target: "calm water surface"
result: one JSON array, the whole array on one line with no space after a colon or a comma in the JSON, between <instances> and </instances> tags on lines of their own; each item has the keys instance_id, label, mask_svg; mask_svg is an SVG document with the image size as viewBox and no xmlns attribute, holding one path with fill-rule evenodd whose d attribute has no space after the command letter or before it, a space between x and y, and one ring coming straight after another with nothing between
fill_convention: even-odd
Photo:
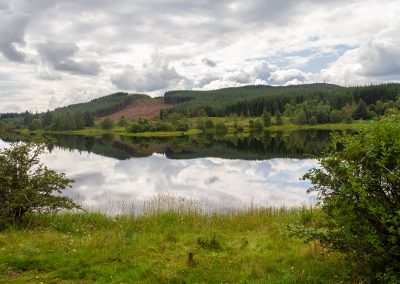
<instances>
[{"instance_id":1,"label":"calm water surface","mask_svg":"<svg viewBox=\"0 0 400 284\"><path fill-rule=\"evenodd\" d=\"M315 196L305 193L310 186L309 182L300 180L301 176L311 168L317 166L316 160L311 157L320 153L328 139L328 133L319 131L304 131L287 133L269 133L257 137L229 138L207 137L184 137L169 139L139 139L109 136L105 137L90 138L77 136L58 136L48 137L48 152L42 156L42 162L51 168L65 173L75 181L71 189L67 190L64 194L71 196L89 210L99 211L112 214L142 212L146 204L158 205L171 203L175 206L180 202L192 201L204 210L219 210L240 209L252 206L284 206L289 207L315 204ZM2 137L0 147L6 147L10 142L21 139L14 137Z\"/></svg>"}]
</instances>

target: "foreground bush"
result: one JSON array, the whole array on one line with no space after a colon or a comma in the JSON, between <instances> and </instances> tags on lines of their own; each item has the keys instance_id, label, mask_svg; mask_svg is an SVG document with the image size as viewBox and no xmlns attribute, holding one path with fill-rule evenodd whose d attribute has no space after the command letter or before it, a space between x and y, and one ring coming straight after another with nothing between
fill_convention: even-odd
<instances>
[{"instance_id":1,"label":"foreground bush","mask_svg":"<svg viewBox=\"0 0 400 284\"><path fill-rule=\"evenodd\" d=\"M346 134L334 135L331 145L324 158L319 159L321 168L312 169L304 178L310 179L314 186L310 191L317 192L322 206L323 216L313 236L318 239L325 245L345 253L354 261L368 264L367 271L372 277L381 281L397 283L400 279L400 117L392 117L383 119L375 124L369 129L362 130L356 135Z\"/></svg>"},{"instance_id":2,"label":"foreground bush","mask_svg":"<svg viewBox=\"0 0 400 284\"><path fill-rule=\"evenodd\" d=\"M51 170L39 163L39 156L44 152L44 146L27 143L16 143L7 148L0 151L0 228L12 223L19 222L25 214L30 212L47 213L57 212L61 209L70 209L78 207L68 197L54 196L53 193L60 193L71 185L72 180L68 179L64 175Z\"/></svg>"}]
</instances>

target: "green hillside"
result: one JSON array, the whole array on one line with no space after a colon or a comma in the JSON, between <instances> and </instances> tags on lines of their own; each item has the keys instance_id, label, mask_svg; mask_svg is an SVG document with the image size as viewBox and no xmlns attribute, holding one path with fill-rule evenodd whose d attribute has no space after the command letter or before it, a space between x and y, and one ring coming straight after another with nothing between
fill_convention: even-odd
<instances>
[{"instance_id":1,"label":"green hillside","mask_svg":"<svg viewBox=\"0 0 400 284\"><path fill-rule=\"evenodd\" d=\"M109 95L91 100L90 102L84 103L75 104L60 108L55 109L53 112L56 115L68 113L82 112L88 111L100 117L109 115L123 109L134 101L138 99L149 98L149 96L140 94L131 94L120 92Z\"/></svg>"},{"instance_id":2,"label":"green hillside","mask_svg":"<svg viewBox=\"0 0 400 284\"><path fill-rule=\"evenodd\" d=\"M262 115L264 107L273 114L279 111L283 113L288 105L292 107L296 107L302 104L302 108L311 108L318 104L328 106L330 110L335 109L340 110L347 104L357 103L362 99L368 106L377 102L396 101L400 93L400 84L394 84L396 83L375 85L360 87L345 87L329 84L316 83L292 86L248 86L207 91L170 91L165 94L165 102L177 104L175 108L171 109L165 112L177 112L187 116L226 116L231 114L257 116Z\"/></svg>"}]
</instances>

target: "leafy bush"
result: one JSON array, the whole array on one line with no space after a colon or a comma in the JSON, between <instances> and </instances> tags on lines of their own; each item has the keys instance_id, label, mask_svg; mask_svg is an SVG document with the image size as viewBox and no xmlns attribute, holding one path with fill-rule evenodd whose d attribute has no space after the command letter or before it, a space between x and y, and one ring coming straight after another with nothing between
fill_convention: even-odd
<instances>
[{"instance_id":1,"label":"leafy bush","mask_svg":"<svg viewBox=\"0 0 400 284\"><path fill-rule=\"evenodd\" d=\"M126 118L124 117L126 116L121 116L118 122L118 125L121 126L126 126L127 122Z\"/></svg>"},{"instance_id":2,"label":"leafy bush","mask_svg":"<svg viewBox=\"0 0 400 284\"><path fill-rule=\"evenodd\" d=\"M271 124L271 113L266 110L266 108L264 108L262 116L263 123L265 127L269 127Z\"/></svg>"},{"instance_id":3,"label":"leafy bush","mask_svg":"<svg viewBox=\"0 0 400 284\"><path fill-rule=\"evenodd\" d=\"M186 131L190 129L190 124L186 121L182 120L178 120L176 123L176 130L181 131Z\"/></svg>"},{"instance_id":4,"label":"leafy bush","mask_svg":"<svg viewBox=\"0 0 400 284\"><path fill-rule=\"evenodd\" d=\"M205 129L209 129L214 128L214 124L212 120L211 119L207 119L205 122Z\"/></svg>"},{"instance_id":5,"label":"leafy bush","mask_svg":"<svg viewBox=\"0 0 400 284\"><path fill-rule=\"evenodd\" d=\"M278 110L275 115L276 117L276 125L282 125L284 124L282 115L280 111Z\"/></svg>"},{"instance_id":6,"label":"leafy bush","mask_svg":"<svg viewBox=\"0 0 400 284\"><path fill-rule=\"evenodd\" d=\"M314 186L310 190L318 193L323 215L318 225L314 235L322 244L347 254L352 259L366 264L373 278L386 282L391 281L397 283L400 279L400 122L400 117L389 117L373 124L371 128L362 130L356 135L342 133L333 135L331 146L327 151L325 157L318 160L321 167L310 170L303 178L311 180Z\"/></svg>"},{"instance_id":7,"label":"leafy bush","mask_svg":"<svg viewBox=\"0 0 400 284\"><path fill-rule=\"evenodd\" d=\"M263 123L260 119L256 119L258 120L255 120L254 125L254 131L258 133L263 131L264 127Z\"/></svg>"},{"instance_id":8,"label":"leafy bush","mask_svg":"<svg viewBox=\"0 0 400 284\"><path fill-rule=\"evenodd\" d=\"M311 116L309 120L309 124L312 125L316 125L317 123L317 118L315 116Z\"/></svg>"},{"instance_id":9,"label":"leafy bush","mask_svg":"<svg viewBox=\"0 0 400 284\"><path fill-rule=\"evenodd\" d=\"M340 123L342 121L343 117L342 112L338 110L332 110L330 114L330 122L333 123Z\"/></svg>"},{"instance_id":10,"label":"leafy bush","mask_svg":"<svg viewBox=\"0 0 400 284\"><path fill-rule=\"evenodd\" d=\"M218 134L224 134L228 132L228 129L226 125L222 122L218 122L215 127L215 132Z\"/></svg>"},{"instance_id":11,"label":"leafy bush","mask_svg":"<svg viewBox=\"0 0 400 284\"><path fill-rule=\"evenodd\" d=\"M101 123L100 125L103 130L107 130L112 129L114 124L112 120L109 118L105 118Z\"/></svg>"},{"instance_id":12,"label":"leafy bush","mask_svg":"<svg viewBox=\"0 0 400 284\"><path fill-rule=\"evenodd\" d=\"M25 214L30 212L45 213L49 213L56 212L62 209L69 209L78 208L70 198L52 195L54 192L59 193L68 188L73 181L66 178L64 174L51 170L39 163L39 156L44 152L44 146L26 143L11 144L11 147L0 151L0 226L2 226L20 221Z\"/></svg>"},{"instance_id":13,"label":"leafy bush","mask_svg":"<svg viewBox=\"0 0 400 284\"><path fill-rule=\"evenodd\" d=\"M154 131L172 131L173 129L173 127L171 123L167 122L159 121L154 124Z\"/></svg>"}]
</instances>

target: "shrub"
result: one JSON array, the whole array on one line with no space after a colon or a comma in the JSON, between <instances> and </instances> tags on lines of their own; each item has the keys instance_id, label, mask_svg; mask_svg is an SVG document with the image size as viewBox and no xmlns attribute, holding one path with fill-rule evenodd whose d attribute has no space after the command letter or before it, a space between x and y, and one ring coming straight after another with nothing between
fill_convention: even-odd
<instances>
[{"instance_id":1,"label":"shrub","mask_svg":"<svg viewBox=\"0 0 400 284\"><path fill-rule=\"evenodd\" d=\"M103 130L107 130L112 129L113 125L114 125L113 121L109 118L105 118L101 123L100 125Z\"/></svg>"},{"instance_id":2,"label":"shrub","mask_svg":"<svg viewBox=\"0 0 400 284\"><path fill-rule=\"evenodd\" d=\"M196 127L199 129L204 131L206 127L205 126L205 122L206 122L204 118L199 118L196 123Z\"/></svg>"},{"instance_id":3,"label":"shrub","mask_svg":"<svg viewBox=\"0 0 400 284\"><path fill-rule=\"evenodd\" d=\"M127 122L126 118L124 117L126 116L121 116L118 122L118 125L121 126L126 126Z\"/></svg>"},{"instance_id":4,"label":"shrub","mask_svg":"<svg viewBox=\"0 0 400 284\"><path fill-rule=\"evenodd\" d=\"M134 133L138 133L142 132L142 127L139 123L135 122L133 123L128 127L128 131Z\"/></svg>"},{"instance_id":5,"label":"shrub","mask_svg":"<svg viewBox=\"0 0 400 284\"><path fill-rule=\"evenodd\" d=\"M176 130L181 131L188 131L190 128L190 124L186 121L180 120L176 122Z\"/></svg>"},{"instance_id":6,"label":"shrub","mask_svg":"<svg viewBox=\"0 0 400 284\"><path fill-rule=\"evenodd\" d=\"M260 119L256 119L258 120L255 120L254 125L254 131L258 133L263 131L264 127L264 126L261 120Z\"/></svg>"},{"instance_id":7,"label":"shrub","mask_svg":"<svg viewBox=\"0 0 400 284\"><path fill-rule=\"evenodd\" d=\"M218 134L223 134L227 133L228 130L226 126L223 122L219 122L216 124L215 131Z\"/></svg>"},{"instance_id":8,"label":"shrub","mask_svg":"<svg viewBox=\"0 0 400 284\"><path fill-rule=\"evenodd\" d=\"M64 174L51 170L39 163L39 157L44 151L44 146L30 143L16 143L7 148L0 151L0 224L6 225L12 223L19 222L25 214L30 212L43 213L51 213L56 212L62 209L69 209L78 208L70 198L52 195L55 193L60 193L71 185L73 181L66 178Z\"/></svg>"},{"instance_id":9,"label":"shrub","mask_svg":"<svg viewBox=\"0 0 400 284\"><path fill-rule=\"evenodd\" d=\"M342 120L343 116L341 111L337 110L332 110L330 114L330 122L333 123L340 123Z\"/></svg>"},{"instance_id":10,"label":"shrub","mask_svg":"<svg viewBox=\"0 0 400 284\"><path fill-rule=\"evenodd\" d=\"M250 131L254 131L254 120L253 119L249 119L248 123L249 129Z\"/></svg>"},{"instance_id":11,"label":"shrub","mask_svg":"<svg viewBox=\"0 0 400 284\"><path fill-rule=\"evenodd\" d=\"M298 110L297 108L293 116L292 121L293 123L302 125L307 124L307 117L305 111L303 109L299 108Z\"/></svg>"},{"instance_id":12,"label":"shrub","mask_svg":"<svg viewBox=\"0 0 400 284\"><path fill-rule=\"evenodd\" d=\"M31 131L34 131L39 129L42 128L41 121L40 123L39 119L33 119L29 126L28 125L28 129Z\"/></svg>"},{"instance_id":13,"label":"shrub","mask_svg":"<svg viewBox=\"0 0 400 284\"><path fill-rule=\"evenodd\" d=\"M309 124L312 125L316 125L317 123L317 118L315 116L311 116L309 120Z\"/></svg>"},{"instance_id":14,"label":"shrub","mask_svg":"<svg viewBox=\"0 0 400 284\"><path fill-rule=\"evenodd\" d=\"M212 120L211 119L207 119L205 122L205 129L209 129L214 128L214 124Z\"/></svg>"},{"instance_id":15,"label":"shrub","mask_svg":"<svg viewBox=\"0 0 400 284\"><path fill-rule=\"evenodd\" d=\"M367 264L372 277L381 281L400 281L400 146L400 117L392 117L383 119L373 124L371 128L362 130L356 135L342 133L333 135L331 145L327 151L325 157L318 160L321 167L310 170L303 178L310 179L314 186L309 190L317 192L323 214L314 236L324 245L345 253L352 259Z\"/></svg>"},{"instance_id":16,"label":"shrub","mask_svg":"<svg viewBox=\"0 0 400 284\"><path fill-rule=\"evenodd\" d=\"M264 108L264 110L262 116L263 123L265 127L269 127L271 124L271 113L269 112Z\"/></svg>"},{"instance_id":17,"label":"shrub","mask_svg":"<svg viewBox=\"0 0 400 284\"><path fill-rule=\"evenodd\" d=\"M281 112L278 110L277 110L275 115L276 117L276 124L279 125L283 125L283 118Z\"/></svg>"},{"instance_id":18,"label":"shrub","mask_svg":"<svg viewBox=\"0 0 400 284\"><path fill-rule=\"evenodd\" d=\"M173 128L172 124L167 122L160 121L156 123L155 122L154 127L155 131L169 131L173 130Z\"/></svg>"}]
</instances>

